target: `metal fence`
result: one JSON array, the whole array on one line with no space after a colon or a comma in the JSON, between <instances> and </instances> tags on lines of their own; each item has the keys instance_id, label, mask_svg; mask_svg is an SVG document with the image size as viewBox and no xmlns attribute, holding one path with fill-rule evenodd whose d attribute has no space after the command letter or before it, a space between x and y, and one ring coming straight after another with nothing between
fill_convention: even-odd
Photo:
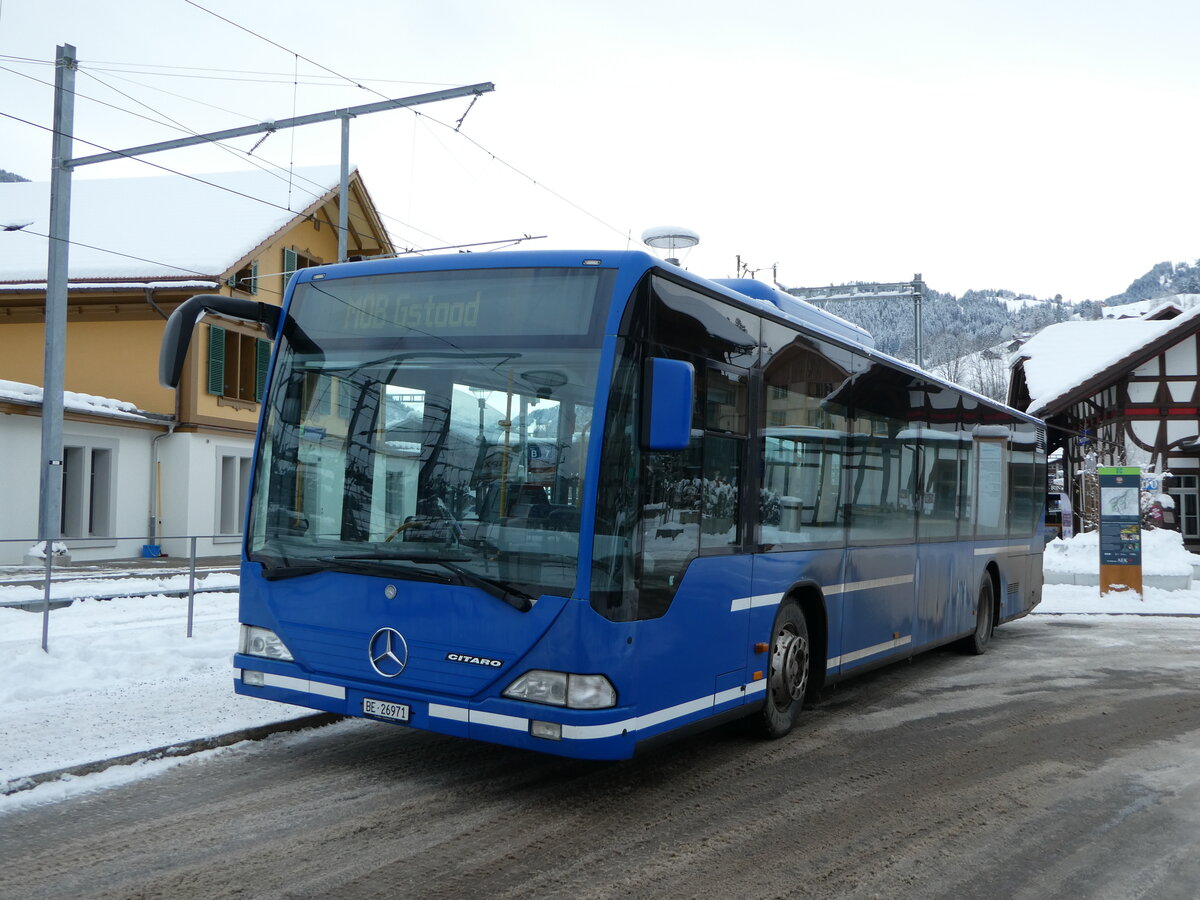
<instances>
[{"instance_id":1,"label":"metal fence","mask_svg":"<svg viewBox=\"0 0 1200 900\"><path fill-rule=\"evenodd\" d=\"M39 554L37 565L0 565L0 585L42 585L42 600L2 604L36 611L39 607L43 618L41 645L43 651L48 651L50 610L71 604L74 599L111 599L115 597L187 594L187 637L192 638L198 559L227 560L208 571L236 570L240 556L240 537L233 534L162 536L157 541L188 542L188 560L173 566L161 552L161 544L144 544L145 536L114 537L58 538L47 548L40 538L20 538L0 539L0 545L24 545ZM101 583L106 580L113 582L113 591L101 590L67 598L54 598L53 593L56 572L60 583L70 579L66 573L83 574L74 563L65 563L58 547L69 543L76 549L85 549L88 542L106 547L132 543L143 545L140 555L119 555L108 559L80 561L79 565L88 565L87 579ZM131 577L122 565L139 563L166 574L181 575L186 570L188 577L187 589L160 589L133 592L120 589L118 579ZM238 537L239 543L229 545L239 549L239 556L214 554L198 557L198 541L226 541ZM204 592L226 592L237 588L205 588Z\"/></svg>"}]
</instances>

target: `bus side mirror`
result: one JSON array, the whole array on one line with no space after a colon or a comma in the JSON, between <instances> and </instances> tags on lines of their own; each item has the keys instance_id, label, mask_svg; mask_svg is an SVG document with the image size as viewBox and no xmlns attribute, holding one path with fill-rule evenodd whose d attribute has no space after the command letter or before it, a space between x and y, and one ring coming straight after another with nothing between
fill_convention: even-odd
<instances>
[{"instance_id":1,"label":"bus side mirror","mask_svg":"<svg viewBox=\"0 0 1200 900\"><path fill-rule=\"evenodd\" d=\"M179 383L187 351L196 322L206 313L212 312L243 321L260 323L264 325L272 339L276 338L281 312L280 308L264 303L219 295L197 295L185 301L171 313L164 330L163 341L160 349L159 380L162 387L177 388Z\"/></svg>"},{"instance_id":2,"label":"bus side mirror","mask_svg":"<svg viewBox=\"0 0 1200 900\"><path fill-rule=\"evenodd\" d=\"M649 358L644 364L641 442L643 448L649 450L678 450L686 448L690 444L694 393L694 368L689 362L659 358Z\"/></svg>"}]
</instances>

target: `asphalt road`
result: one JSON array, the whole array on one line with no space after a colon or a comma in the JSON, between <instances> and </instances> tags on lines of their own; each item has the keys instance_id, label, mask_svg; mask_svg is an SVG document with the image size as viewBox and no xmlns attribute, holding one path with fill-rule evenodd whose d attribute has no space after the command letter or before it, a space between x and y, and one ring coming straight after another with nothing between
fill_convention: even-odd
<instances>
[{"instance_id":1,"label":"asphalt road","mask_svg":"<svg viewBox=\"0 0 1200 900\"><path fill-rule=\"evenodd\" d=\"M1200 620L1037 616L1000 628L988 655L974 659L943 650L868 675L830 691L788 738L768 743L729 726L622 763L596 764L544 757L357 720L226 750L134 784L0 816L0 898L159 897L748 897L1195 898L1200 885Z\"/></svg>"}]
</instances>

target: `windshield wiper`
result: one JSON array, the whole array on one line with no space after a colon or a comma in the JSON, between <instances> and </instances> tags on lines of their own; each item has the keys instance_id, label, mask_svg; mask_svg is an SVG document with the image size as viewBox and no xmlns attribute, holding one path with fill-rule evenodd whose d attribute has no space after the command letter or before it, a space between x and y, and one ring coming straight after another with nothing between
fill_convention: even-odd
<instances>
[{"instance_id":1,"label":"windshield wiper","mask_svg":"<svg viewBox=\"0 0 1200 900\"><path fill-rule=\"evenodd\" d=\"M275 564L269 564L261 560L252 560L250 561L259 562L263 569L263 577L269 580L287 579L329 570L330 566L324 563L315 562L298 564L283 563Z\"/></svg>"},{"instance_id":2,"label":"windshield wiper","mask_svg":"<svg viewBox=\"0 0 1200 900\"><path fill-rule=\"evenodd\" d=\"M534 597L518 590L510 584L482 576L453 563L430 559L423 562L443 567L457 575L461 583L476 587L512 606L519 611L526 612L532 609Z\"/></svg>"},{"instance_id":3,"label":"windshield wiper","mask_svg":"<svg viewBox=\"0 0 1200 900\"><path fill-rule=\"evenodd\" d=\"M399 574L416 579L447 584L455 583L478 588L522 612L532 610L534 597L507 583L480 575L453 562L419 556L406 552L363 552L315 558L311 564L264 567L264 577L271 579L289 578L332 569L346 569L385 574ZM453 574L445 575L422 568L422 566L438 566ZM462 556L463 562L471 557Z\"/></svg>"},{"instance_id":4,"label":"windshield wiper","mask_svg":"<svg viewBox=\"0 0 1200 900\"><path fill-rule=\"evenodd\" d=\"M362 553L323 557L330 567L382 574L401 574L415 579L449 584L455 582L452 578L408 563L405 557L390 554Z\"/></svg>"}]
</instances>

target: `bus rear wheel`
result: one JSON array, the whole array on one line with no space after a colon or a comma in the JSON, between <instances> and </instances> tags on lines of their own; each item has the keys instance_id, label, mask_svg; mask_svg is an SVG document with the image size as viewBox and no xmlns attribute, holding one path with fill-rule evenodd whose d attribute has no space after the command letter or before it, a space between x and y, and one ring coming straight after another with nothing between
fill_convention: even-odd
<instances>
[{"instance_id":1,"label":"bus rear wheel","mask_svg":"<svg viewBox=\"0 0 1200 900\"><path fill-rule=\"evenodd\" d=\"M981 655L986 652L991 642L995 617L995 603L994 588L991 576L986 573L982 576L976 608L976 627L972 635L964 639L960 646L965 652L975 655Z\"/></svg>"},{"instance_id":2,"label":"bus rear wheel","mask_svg":"<svg viewBox=\"0 0 1200 900\"><path fill-rule=\"evenodd\" d=\"M808 689L811 664L810 645L806 617L796 604L788 602L782 605L776 615L770 641L765 703L761 715L761 726L767 737L778 738L790 732L799 715Z\"/></svg>"}]
</instances>

